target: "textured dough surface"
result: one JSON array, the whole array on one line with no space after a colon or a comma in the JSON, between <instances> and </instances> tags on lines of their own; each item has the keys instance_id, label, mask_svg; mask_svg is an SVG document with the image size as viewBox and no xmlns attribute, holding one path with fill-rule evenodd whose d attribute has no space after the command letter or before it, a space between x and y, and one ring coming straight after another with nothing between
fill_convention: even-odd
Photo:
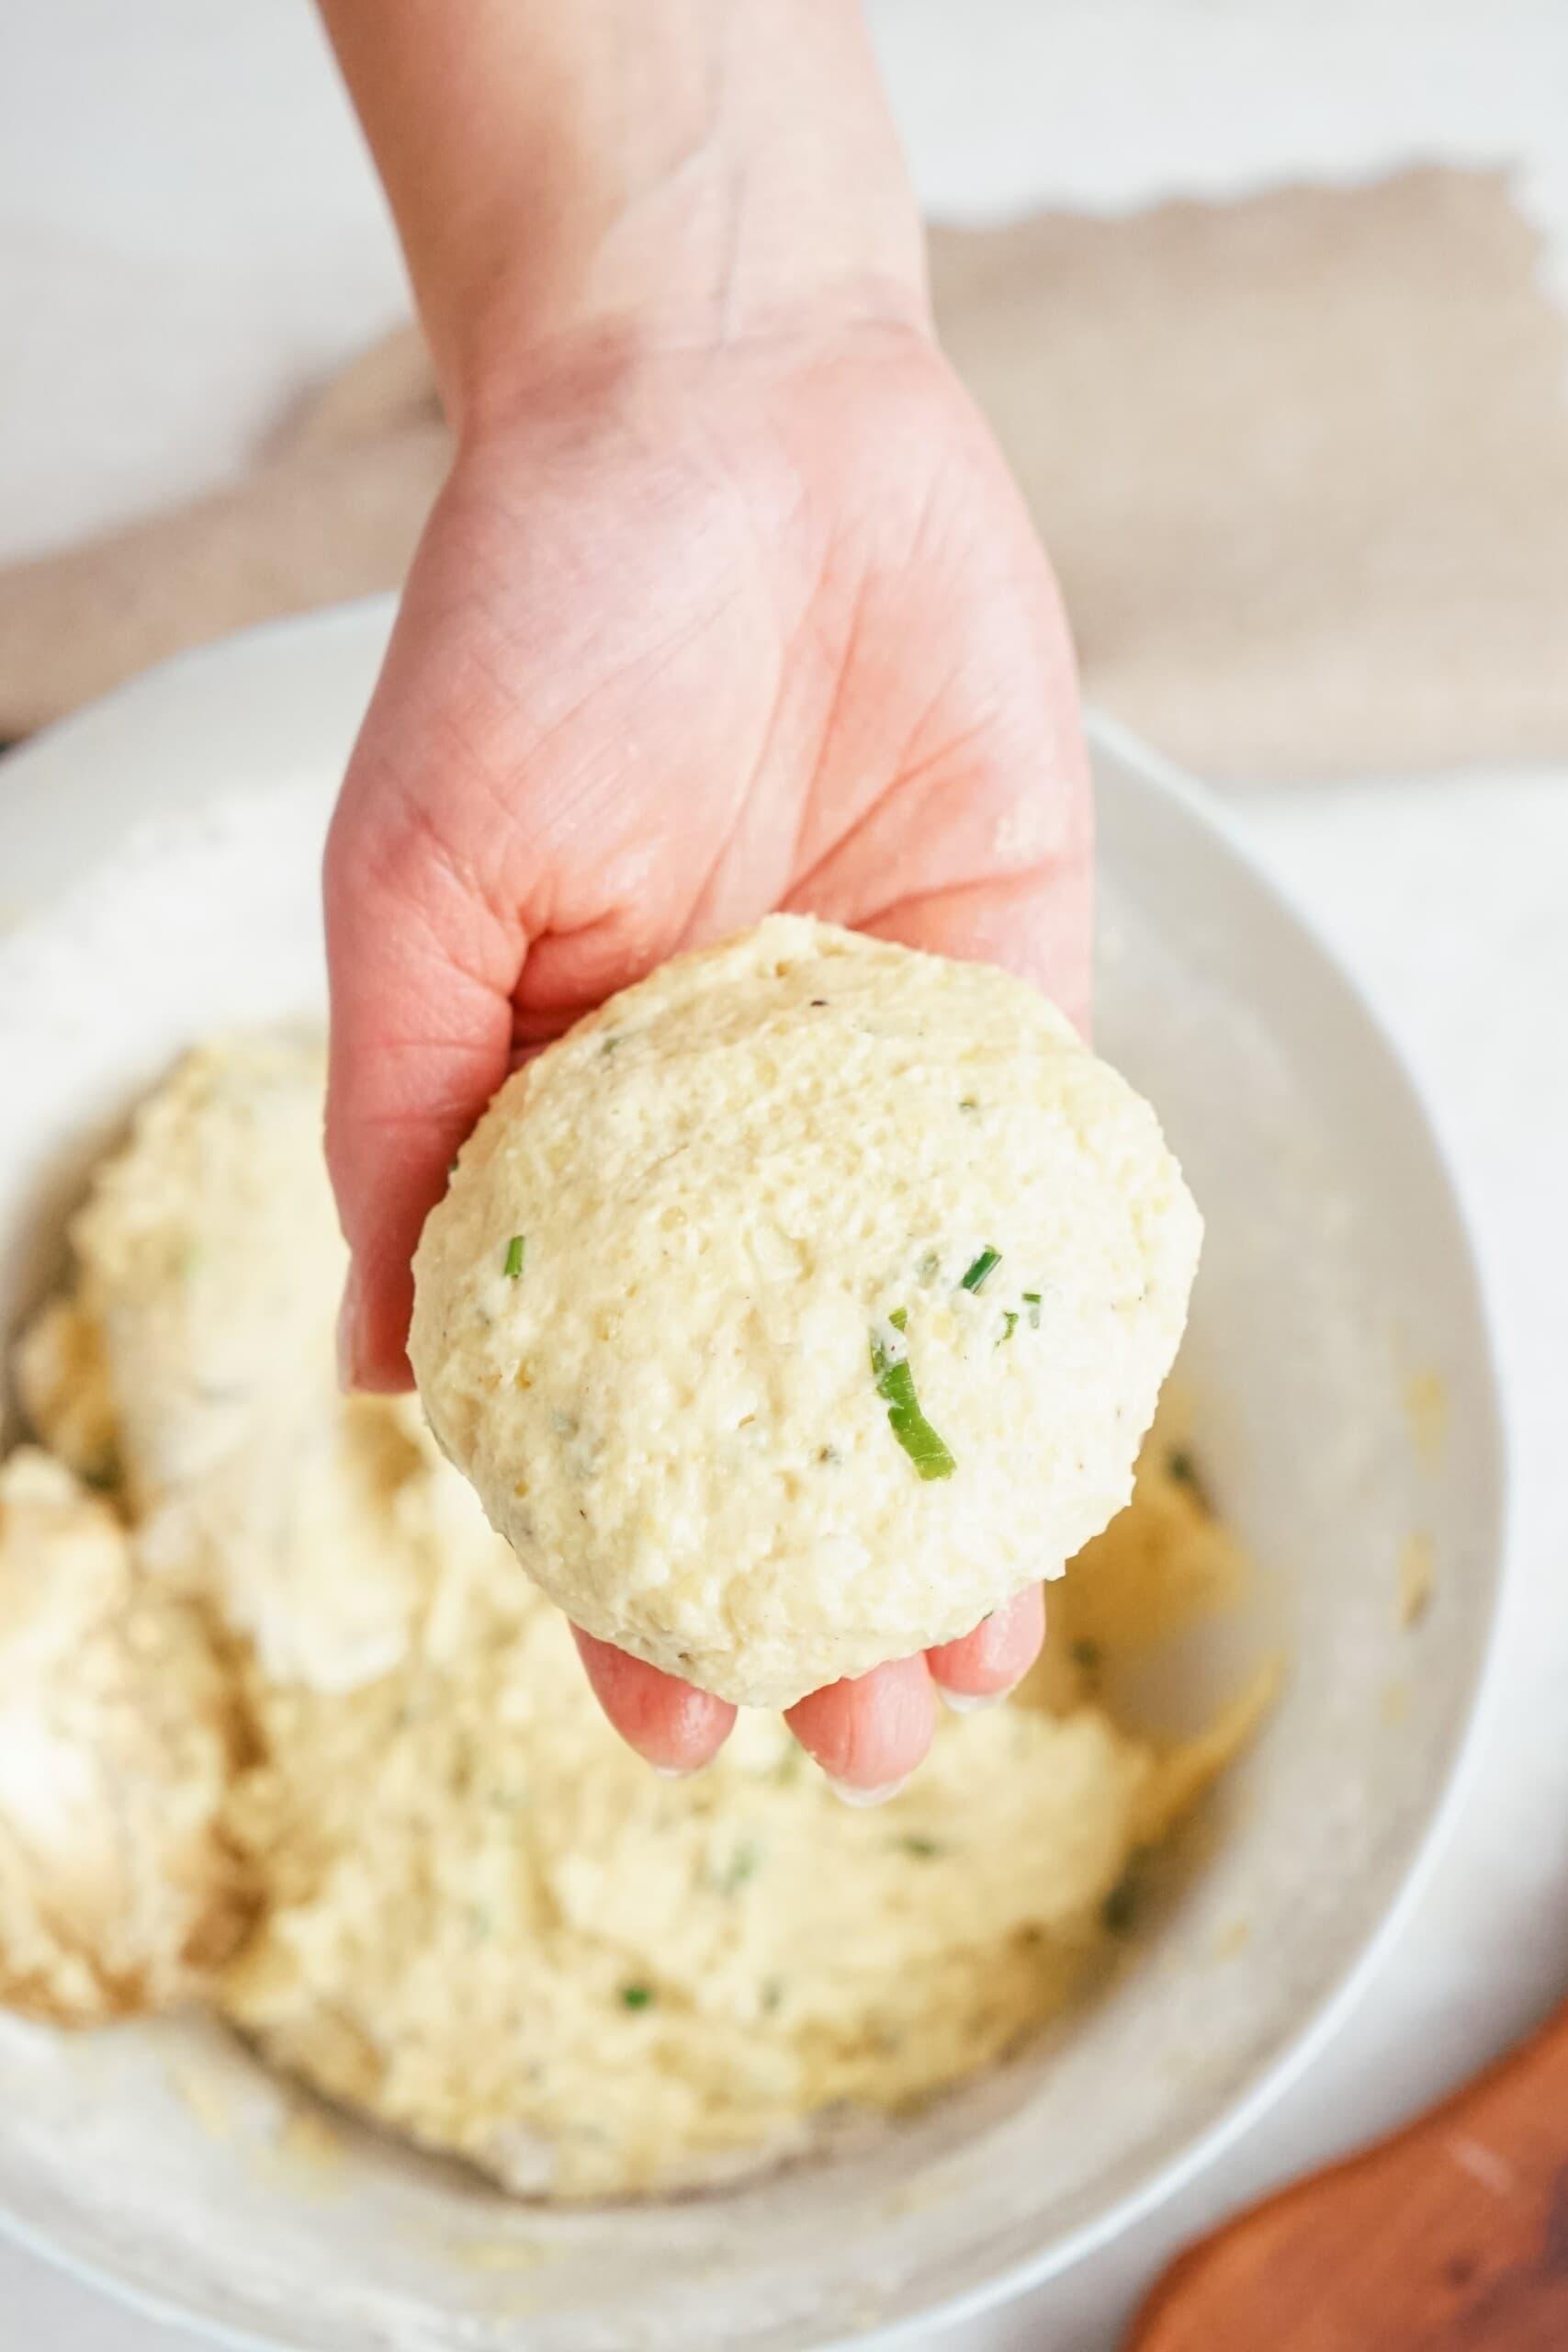
<instances>
[{"instance_id":1,"label":"textured dough surface","mask_svg":"<svg viewBox=\"0 0 1568 2352\"><path fill-rule=\"evenodd\" d=\"M467 2156L517 2189L558 2198L646 2192L725 2178L815 2143L837 2114L889 2114L991 2064L1063 2007L1106 1949L1105 1905L1134 1856L1222 1767L1247 1727L1158 1755L1099 1704L1062 1619L1027 1690L1006 1708L943 1722L931 1757L899 1799L870 1814L843 1808L772 1715L748 1713L714 1768L688 1782L659 1780L622 1746L591 1702L562 1617L525 1577L407 1398L341 1399L332 1381L332 1321L341 1262L320 1150L321 1066L315 1048L254 1038L192 1055L150 1102L75 1224L75 1283L23 1341L46 1433L120 1463L119 1519L37 1453L14 1457L4 1476L31 1515L0 1582L52 1631L25 1640L31 1689L47 1689L62 1779L96 1799L108 1760L133 1796L111 1851L101 1804L73 1805L55 1826L49 1890L84 1888L91 1931L85 1973L39 1971L39 1917L0 1876L0 1996L75 2017L179 1996L202 1954L207 1996L282 2067L430 2147ZM1097 1580L1124 1555L1179 1578L1183 1544L1218 1541L1192 1489L1172 1487L1155 1448L1134 1503L1074 1569ZM155 1621L161 1700L176 1726L143 1729L141 1649L122 1629L138 1610ZM30 1799L0 1789L0 1855ZM237 1915L246 1938L231 1960L205 1933ZM120 1938L107 1966L93 1938ZM221 1726L242 1722L238 1759Z\"/></svg>"},{"instance_id":2,"label":"textured dough surface","mask_svg":"<svg viewBox=\"0 0 1568 2352\"><path fill-rule=\"evenodd\" d=\"M333 1334L346 1259L321 1158L323 1058L317 1041L261 1035L194 1050L139 1110L130 1147L106 1161L70 1231L78 1273L72 1299L47 1309L20 1349L19 1384L40 1432L72 1460L82 1440L56 1358L86 1364L91 1426L101 1449L104 1387L112 1397L118 1434L107 1449L119 1464L144 1563L186 1589L211 1598L225 1622L254 1640L265 1668L282 1678L347 1689L393 1664L401 1653L415 1594L412 1578L386 1572L401 1555L386 1528L388 1417L367 1402L339 1397Z\"/></svg>"},{"instance_id":3,"label":"textured dough surface","mask_svg":"<svg viewBox=\"0 0 1568 2352\"><path fill-rule=\"evenodd\" d=\"M775 917L717 949L677 959L611 1001L509 1080L468 1144L419 1244L411 1356L432 1427L531 1575L586 1630L730 1701L768 1707L963 1633L1031 1581L1053 1575L1127 1502L1134 1461L1184 1325L1201 1223L1151 1111L1032 987L988 967L952 962L795 918ZM951 1454L951 1474L925 1478L894 1429L873 1356L908 1363L921 1410Z\"/></svg>"},{"instance_id":4,"label":"textured dough surface","mask_svg":"<svg viewBox=\"0 0 1568 2352\"><path fill-rule=\"evenodd\" d=\"M235 1758L233 1694L196 1610L140 1575L119 1521L60 1463L38 1449L19 1448L0 1467L0 2001L33 2015L78 2025L187 1996L238 1942L245 1919L241 1874L219 1822Z\"/></svg>"}]
</instances>

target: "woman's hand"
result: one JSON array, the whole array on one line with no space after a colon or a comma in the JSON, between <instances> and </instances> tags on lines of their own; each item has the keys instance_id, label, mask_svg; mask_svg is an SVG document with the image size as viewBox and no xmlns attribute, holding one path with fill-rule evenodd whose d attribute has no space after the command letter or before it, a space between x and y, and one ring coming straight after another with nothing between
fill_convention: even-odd
<instances>
[{"instance_id":1,"label":"woman's hand","mask_svg":"<svg viewBox=\"0 0 1568 2352\"><path fill-rule=\"evenodd\" d=\"M400 0L328 0L328 12L392 187L460 432L457 460L423 542L331 833L324 882L333 1005L328 1154L354 1264L342 1319L345 1376L368 1387L405 1386L412 1252L455 1152L515 1059L671 954L786 908L1027 974L1082 1022L1089 992L1089 813L1070 648L1048 568L992 439L928 335L913 221L883 121L847 122L830 264L802 247L793 150L733 196L727 152L752 153L778 76L795 73L849 107L860 31L839 0L738 12L698 0L734 86L692 163L629 184L571 281L598 290L561 311L535 256L519 280L483 207L457 237L500 66L471 80L446 147L407 93L446 70L446 19ZM935 1684L963 1699L1009 1689L1039 1648L1043 1615L1036 1589L960 1641L810 1696L790 1713L797 1736L841 1786L874 1792L912 1770L932 1735ZM692 1770L722 1744L733 1709L582 1636L592 1682L617 1728L660 1768ZM596 0L578 17L536 13L540 41L598 26L608 74L638 28L677 21ZM810 25L839 55L825 85L800 48ZM526 6L463 19L512 41ZM806 157L821 247L825 164ZM514 321L542 305L550 331L517 336ZM449 200L429 195L433 141ZM763 52L736 62L742 24ZM860 220L866 250L842 260Z\"/></svg>"}]
</instances>

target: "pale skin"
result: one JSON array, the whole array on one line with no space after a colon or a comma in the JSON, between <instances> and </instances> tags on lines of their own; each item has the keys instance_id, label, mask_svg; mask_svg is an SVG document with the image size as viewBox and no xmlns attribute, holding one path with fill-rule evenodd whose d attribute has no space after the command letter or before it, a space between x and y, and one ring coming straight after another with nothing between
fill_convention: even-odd
<instances>
[{"instance_id":1,"label":"pale skin","mask_svg":"<svg viewBox=\"0 0 1568 2352\"><path fill-rule=\"evenodd\" d=\"M456 1150L514 1060L666 956L785 908L1021 972L1088 1022L1091 822L1071 650L1049 569L992 439L931 338L919 223L855 6L832 0L322 0L323 12L393 207L457 441L454 466L414 562L387 662L344 782L327 851L325 894L332 1004L328 1158L354 1264L341 1323L345 1379L372 1389L406 1387L412 1249ZM1038 1587L960 1640L812 1694L789 1712L797 1737L842 1789L865 1795L898 1784L930 1746L940 1692L975 1701L1005 1693L1035 1657L1044 1624ZM697 1770L724 1742L734 1709L580 1634L588 1677L616 1729L660 1770Z\"/></svg>"}]
</instances>

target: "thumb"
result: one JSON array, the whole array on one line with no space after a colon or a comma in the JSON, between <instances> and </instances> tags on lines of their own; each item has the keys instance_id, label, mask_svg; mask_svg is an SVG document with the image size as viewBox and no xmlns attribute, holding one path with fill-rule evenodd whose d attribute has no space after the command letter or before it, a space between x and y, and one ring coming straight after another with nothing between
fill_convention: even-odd
<instances>
[{"instance_id":1,"label":"thumb","mask_svg":"<svg viewBox=\"0 0 1568 2352\"><path fill-rule=\"evenodd\" d=\"M992 963L1032 982L1064 1012L1085 1038L1089 1036L1092 969L1092 888L1087 829L1056 854L1025 874L936 889L885 911L862 927L875 934L914 947L960 959Z\"/></svg>"},{"instance_id":2,"label":"thumb","mask_svg":"<svg viewBox=\"0 0 1568 2352\"><path fill-rule=\"evenodd\" d=\"M512 997L525 949L520 919L498 910L446 842L436 820L368 753L355 752L329 834L322 878L331 1014L325 1146L328 1164L352 1263L340 1319L340 1363L345 1385L393 1391L412 1385L406 1346L412 1296L411 1261L426 1215L442 1194L452 1158L507 1073L512 1031Z\"/></svg>"}]
</instances>

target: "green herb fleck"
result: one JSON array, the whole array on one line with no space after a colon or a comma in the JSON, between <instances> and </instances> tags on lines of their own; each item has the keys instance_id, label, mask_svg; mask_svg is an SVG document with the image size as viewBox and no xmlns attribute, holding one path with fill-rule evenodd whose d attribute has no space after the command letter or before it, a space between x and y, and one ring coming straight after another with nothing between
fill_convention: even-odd
<instances>
[{"instance_id":1,"label":"green herb fleck","mask_svg":"<svg viewBox=\"0 0 1568 2352\"><path fill-rule=\"evenodd\" d=\"M917 1278L924 1285L928 1285L935 1280L940 1271L940 1259L936 1250L930 1250L921 1257L917 1269Z\"/></svg>"},{"instance_id":2,"label":"green herb fleck","mask_svg":"<svg viewBox=\"0 0 1568 2352\"><path fill-rule=\"evenodd\" d=\"M1040 1329L1041 1317L1042 1295L1039 1292L1025 1291L1021 1295L1028 1311L1028 1317L1031 1329Z\"/></svg>"},{"instance_id":3,"label":"green herb fleck","mask_svg":"<svg viewBox=\"0 0 1568 2352\"><path fill-rule=\"evenodd\" d=\"M753 1841L745 1840L736 1847L726 1866L716 1874L712 1881L716 1892L728 1896L734 1894L754 1875L761 1859L761 1848Z\"/></svg>"},{"instance_id":4,"label":"green herb fleck","mask_svg":"<svg viewBox=\"0 0 1568 2352\"><path fill-rule=\"evenodd\" d=\"M888 1318L891 1326L901 1333L907 1331L908 1310L901 1306L892 1311Z\"/></svg>"},{"instance_id":5,"label":"green herb fleck","mask_svg":"<svg viewBox=\"0 0 1568 2352\"><path fill-rule=\"evenodd\" d=\"M1167 1460L1168 1476L1175 1482L1197 1490L1199 1481L1195 1464L1191 1454L1183 1449L1176 1448L1168 1453Z\"/></svg>"},{"instance_id":6,"label":"green herb fleck","mask_svg":"<svg viewBox=\"0 0 1568 2352\"><path fill-rule=\"evenodd\" d=\"M1089 1638L1078 1638L1072 1643L1071 1653L1074 1663L1088 1674L1099 1671L1102 1662L1102 1652L1100 1643Z\"/></svg>"},{"instance_id":7,"label":"green herb fleck","mask_svg":"<svg viewBox=\"0 0 1568 2352\"><path fill-rule=\"evenodd\" d=\"M622 2006L629 2011L639 2011L651 2006L655 1997L652 1988L645 1984L632 1983L622 1986L620 1996Z\"/></svg>"},{"instance_id":8,"label":"green herb fleck","mask_svg":"<svg viewBox=\"0 0 1568 2352\"><path fill-rule=\"evenodd\" d=\"M1011 1338L1020 1318L1018 1311L1004 1310L1004 1327L997 1343L998 1345Z\"/></svg>"},{"instance_id":9,"label":"green herb fleck","mask_svg":"<svg viewBox=\"0 0 1568 2352\"><path fill-rule=\"evenodd\" d=\"M965 1097L959 1100L958 1107L962 1113L972 1114L977 1113L980 1107L978 1101L973 1097Z\"/></svg>"},{"instance_id":10,"label":"green herb fleck","mask_svg":"<svg viewBox=\"0 0 1568 2352\"><path fill-rule=\"evenodd\" d=\"M962 1277L961 1287L973 1294L978 1292L1000 1260L1000 1252L988 1245L981 1250Z\"/></svg>"},{"instance_id":11,"label":"green herb fleck","mask_svg":"<svg viewBox=\"0 0 1568 2352\"><path fill-rule=\"evenodd\" d=\"M838 1449L830 1444L820 1447L818 1451L816 1460L819 1464L835 1465L839 1464L842 1458Z\"/></svg>"},{"instance_id":12,"label":"green herb fleck","mask_svg":"<svg viewBox=\"0 0 1568 2352\"><path fill-rule=\"evenodd\" d=\"M1121 1877L1104 1899L1101 1908L1101 1921L1108 1933L1120 1938L1132 1933L1137 1922L1147 1892L1146 1880L1147 1855L1144 1849L1134 1848Z\"/></svg>"},{"instance_id":13,"label":"green herb fleck","mask_svg":"<svg viewBox=\"0 0 1568 2352\"><path fill-rule=\"evenodd\" d=\"M524 1271L525 1250L525 1237L514 1234L508 1242L503 1262L503 1273L509 1279L517 1280Z\"/></svg>"},{"instance_id":14,"label":"green herb fleck","mask_svg":"<svg viewBox=\"0 0 1568 2352\"><path fill-rule=\"evenodd\" d=\"M903 1850L912 1856L921 1859L931 1859L938 1857L944 1850L940 1841L926 1836L915 1834L902 1836L899 1841Z\"/></svg>"},{"instance_id":15,"label":"green herb fleck","mask_svg":"<svg viewBox=\"0 0 1568 2352\"><path fill-rule=\"evenodd\" d=\"M608 1056L614 1053L624 1041L622 1034L613 1032L604 1035L601 1044L601 1056Z\"/></svg>"},{"instance_id":16,"label":"green herb fleck","mask_svg":"<svg viewBox=\"0 0 1568 2352\"><path fill-rule=\"evenodd\" d=\"M877 1391L888 1406L888 1420L896 1438L909 1457L920 1478L927 1481L952 1476L956 1464L947 1446L921 1411L914 1385L912 1372L907 1358L895 1361L878 1334L873 1330L870 1346L871 1366ZM903 1330L903 1309L889 1318L897 1329Z\"/></svg>"}]
</instances>

